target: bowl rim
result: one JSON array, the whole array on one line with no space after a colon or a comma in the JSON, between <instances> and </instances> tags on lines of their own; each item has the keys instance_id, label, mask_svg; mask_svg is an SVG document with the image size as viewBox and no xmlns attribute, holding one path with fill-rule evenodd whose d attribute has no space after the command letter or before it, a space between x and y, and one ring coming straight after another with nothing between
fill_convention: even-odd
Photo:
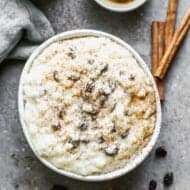
<instances>
[{"instance_id":1,"label":"bowl rim","mask_svg":"<svg viewBox=\"0 0 190 190\"><path fill-rule=\"evenodd\" d=\"M102 7L108 10L116 12L127 12L132 11L138 8L144 4L147 0L140 0L136 2L135 1L125 5L118 5L115 3L117 5L114 5L114 3L109 3L104 0L93 0Z\"/></svg>"},{"instance_id":2,"label":"bowl rim","mask_svg":"<svg viewBox=\"0 0 190 190\"><path fill-rule=\"evenodd\" d=\"M18 94L18 109L21 126L23 130L24 134L29 145L35 155L45 166L59 174L75 179L83 181L89 181L93 182L110 180L121 176L128 173L139 165L148 156L156 142L160 132L161 124L161 106L158 91L154 80L146 64L140 56L132 47L122 40L110 34L101 31L85 29L75 30L64 32L54 36L43 43L36 49L28 59L25 65L21 74L19 85ZM155 93L156 99L157 117L154 131L148 144L123 167L115 170L111 172L103 174L84 176L61 169L59 169L52 164L48 161L40 156L35 149L35 148L30 137L23 117L24 113L24 108L23 93L22 95L23 89L23 83L26 75L33 63L33 60L38 56L51 44L57 41L62 40L81 37L87 37L85 36L104 37L108 38L126 48L134 56L138 63L147 75L152 82Z\"/></svg>"}]
</instances>

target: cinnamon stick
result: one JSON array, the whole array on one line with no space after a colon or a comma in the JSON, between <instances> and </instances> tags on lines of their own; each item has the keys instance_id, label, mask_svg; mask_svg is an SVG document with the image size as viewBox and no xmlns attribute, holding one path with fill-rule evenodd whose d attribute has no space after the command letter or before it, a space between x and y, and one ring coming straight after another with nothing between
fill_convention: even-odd
<instances>
[{"instance_id":1,"label":"cinnamon stick","mask_svg":"<svg viewBox=\"0 0 190 190\"><path fill-rule=\"evenodd\" d=\"M164 42L165 24L164 22L160 22L154 21L152 24L152 73L156 72L156 70L158 67L161 59L164 53L164 46L165 48ZM155 81L157 85L158 91L160 96L160 100L164 100L164 85L163 81L155 77Z\"/></svg>"},{"instance_id":2,"label":"cinnamon stick","mask_svg":"<svg viewBox=\"0 0 190 190\"><path fill-rule=\"evenodd\" d=\"M176 20L177 13L178 1L179 0L169 0L168 8L167 13L166 23L165 30L165 47L167 48L169 45L172 39L174 33Z\"/></svg>"},{"instance_id":3,"label":"cinnamon stick","mask_svg":"<svg viewBox=\"0 0 190 190\"><path fill-rule=\"evenodd\" d=\"M164 54L165 50L165 27L166 25L165 24L167 23L163 22L159 22L158 25L158 32L159 30L158 39L158 61L159 59L158 67L160 64L160 62Z\"/></svg>"},{"instance_id":4,"label":"cinnamon stick","mask_svg":"<svg viewBox=\"0 0 190 190\"><path fill-rule=\"evenodd\" d=\"M158 61L159 63L158 56L158 23L157 21L153 21L152 24L152 72L154 75L158 67Z\"/></svg>"},{"instance_id":5,"label":"cinnamon stick","mask_svg":"<svg viewBox=\"0 0 190 190\"><path fill-rule=\"evenodd\" d=\"M165 48L165 23L163 22L159 22L158 27L159 34L158 35L158 66L160 66L160 62L164 54ZM164 86L164 81L159 79L157 79L158 82L157 83L159 91L160 99L163 100L165 99Z\"/></svg>"},{"instance_id":6,"label":"cinnamon stick","mask_svg":"<svg viewBox=\"0 0 190 190\"><path fill-rule=\"evenodd\" d=\"M188 8L188 9L180 24L171 41L170 44L166 50L166 51L162 59L161 60L159 67L157 68L155 74L154 72L154 76L159 78L162 79L163 79L165 75L167 70L171 63L182 41L185 37L190 27L190 8Z\"/></svg>"}]
</instances>

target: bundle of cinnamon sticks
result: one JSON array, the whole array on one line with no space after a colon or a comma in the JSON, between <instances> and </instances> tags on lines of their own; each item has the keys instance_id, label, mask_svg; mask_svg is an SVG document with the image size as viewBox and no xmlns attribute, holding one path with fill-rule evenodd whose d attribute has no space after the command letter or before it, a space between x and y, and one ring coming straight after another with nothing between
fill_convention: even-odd
<instances>
[{"instance_id":1,"label":"bundle of cinnamon sticks","mask_svg":"<svg viewBox=\"0 0 190 190\"><path fill-rule=\"evenodd\" d=\"M177 14L178 0L169 0L167 15L166 21L162 22L158 21L153 21L152 24L152 73L155 78L155 79L158 89L161 101L162 100L164 100L164 84L163 80L168 69L172 61L176 54L177 50L178 50L181 43L185 37L190 27L190 8L188 8L177 29L175 31L175 26Z\"/></svg>"}]
</instances>

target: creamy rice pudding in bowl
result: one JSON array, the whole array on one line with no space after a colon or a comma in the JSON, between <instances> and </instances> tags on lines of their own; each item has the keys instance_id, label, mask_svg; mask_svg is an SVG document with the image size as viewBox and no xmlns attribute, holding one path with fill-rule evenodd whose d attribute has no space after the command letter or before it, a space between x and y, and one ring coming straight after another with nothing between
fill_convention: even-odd
<instances>
[{"instance_id":1,"label":"creamy rice pudding in bowl","mask_svg":"<svg viewBox=\"0 0 190 190\"><path fill-rule=\"evenodd\" d=\"M76 179L90 181L97 181L106 180L118 177L127 173L133 169L142 162L151 150L155 143L160 131L161 111L158 93L153 79L146 65L137 53L127 44L121 40L109 34L92 30L76 30L57 35L44 43L31 55L25 66L21 77L19 89L19 111L21 123L26 137L31 147L35 154L46 166L59 173Z\"/></svg>"}]
</instances>

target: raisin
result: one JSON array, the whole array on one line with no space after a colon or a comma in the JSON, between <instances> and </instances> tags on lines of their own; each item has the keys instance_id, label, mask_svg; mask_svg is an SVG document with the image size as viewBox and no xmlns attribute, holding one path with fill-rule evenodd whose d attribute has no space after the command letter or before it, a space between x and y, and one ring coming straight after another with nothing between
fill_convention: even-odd
<instances>
[{"instance_id":1,"label":"raisin","mask_svg":"<svg viewBox=\"0 0 190 190\"><path fill-rule=\"evenodd\" d=\"M72 59L75 59L76 58L76 54L75 56L74 52L70 52L66 54Z\"/></svg>"},{"instance_id":2,"label":"raisin","mask_svg":"<svg viewBox=\"0 0 190 190\"><path fill-rule=\"evenodd\" d=\"M125 110L124 113L125 116L129 116L129 110Z\"/></svg>"},{"instance_id":3,"label":"raisin","mask_svg":"<svg viewBox=\"0 0 190 190\"><path fill-rule=\"evenodd\" d=\"M65 186L61 185L55 185L50 189L53 190L66 190L67 188Z\"/></svg>"},{"instance_id":4,"label":"raisin","mask_svg":"<svg viewBox=\"0 0 190 190\"><path fill-rule=\"evenodd\" d=\"M95 85L93 81L91 81L87 83L85 88L85 92L90 92L88 93L92 92L93 89Z\"/></svg>"},{"instance_id":5,"label":"raisin","mask_svg":"<svg viewBox=\"0 0 190 190\"><path fill-rule=\"evenodd\" d=\"M39 97L42 97L46 95L47 94L47 90L45 89L43 90L39 93Z\"/></svg>"},{"instance_id":6,"label":"raisin","mask_svg":"<svg viewBox=\"0 0 190 190\"><path fill-rule=\"evenodd\" d=\"M88 123L84 120L83 119L80 123L79 127L81 131L83 131L87 130L88 126Z\"/></svg>"},{"instance_id":7,"label":"raisin","mask_svg":"<svg viewBox=\"0 0 190 190\"><path fill-rule=\"evenodd\" d=\"M57 82L59 82L58 71L54 71L53 74L53 79Z\"/></svg>"},{"instance_id":8,"label":"raisin","mask_svg":"<svg viewBox=\"0 0 190 190\"><path fill-rule=\"evenodd\" d=\"M111 125L112 129L111 127L111 133L113 133L117 132L116 128L115 123L112 123L112 127Z\"/></svg>"},{"instance_id":9,"label":"raisin","mask_svg":"<svg viewBox=\"0 0 190 190\"><path fill-rule=\"evenodd\" d=\"M97 119L97 115L90 115L92 120L93 121Z\"/></svg>"},{"instance_id":10,"label":"raisin","mask_svg":"<svg viewBox=\"0 0 190 190\"><path fill-rule=\"evenodd\" d=\"M156 190L157 186L157 182L155 180L151 180L149 184L149 190Z\"/></svg>"},{"instance_id":11,"label":"raisin","mask_svg":"<svg viewBox=\"0 0 190 190\"><path fill-rule=\"evenodd\" d=\"M123 133L121 135L122 140L123 139L127 137L129 134L129 129L128 129Z\"/></svg>"},{"instance_id":12,"label":"raisin","mask_svg":"<svg viewBox=\"0 0 190 190\"><path fill-rule=\"evenodd\" d=\"M55 124L50 127L54 130L52 131L57 131L61 129L61 127L60 123L58 124L55 125Z\"/></svg>"},{"instance_id":13,"label":"raisin","mask_svg":"<svg viewBox=\"0 0 190 190\"><path fill-rule=\"evenodd\" d=\"M61 119L63 119L65 112L65 106L62 106L58 113L58 117Z\"/></svg>"},{"instance_id":14,"label":"raisin","mask_svg":"<svg viewBox=\"0 0 190 190\"><path fill-rule=\"evenodd\" d=\"M111 107L110 112L113 112L115 110L117 103L114 103Z\"/></svg>"},{"instance_id":15,"label":"raisin","mask_svg":"<svg viewBox=\"0 0 190 190\"><path fill-rule=\"evenodd\" d=\"M173 174L174 173L170 172L166 174L165 175L163 181L163 182L165 186L169 186L173 184L174 176L173 178Z\"/></svg>"},{"instance_id":16,"label":"raisin","mask_svg":"<svg viewBox=\"0 0 190 190\"><path fill-rule=\"evenodd\" d=\"M85 139L84 139L80 141L83 143L86 144L90 143L89 142L89 140Z\"/></svg>"},{"instance_id":17,"label":"raisin","mask_svg":"<svg viewBox=\"0 0 190 190\"><path fill-rule=\"evenodd\" d=\"M108 64L104 64L100 69L99 73L100 72L99 74L101 75L102 74L108 70Z\"/></svg>"},{"instance_id":18,"label":"raisin","mask_svg":"<svg viewBox=\"0 0 190 190\"><path fill-rule=\"evenodd\" d=\"M104 140L103 136L102 136L98 138L97 142L100 144L104 143L105 142L105 138Z\"/></svg>"},{"instance_id":19,"label":"raisin","mask_svg":"<svg viewBox=\"0 0 190 190\"><path fill-rule=\"evenodd\" d=\"M71 148L77 148L79 146L80 142L80 140L74 140L70 139L69 141L70 145L71 143L73 147Z\"/></svg>"},{"instance_id":20,"label":"raisin","mask_svg":"<svg viewBox=\"0 0 190 190\"><path fill-rule=\"evenodd\" d=\"M88 60L88 64L92 65L95 61L96 60L90 59Z\"/></svg>"},{"instance_id":21,"label":"raisin","mask_svg":"<svg viewBox=\"0 0 190 190\"><path fill-rule=\"evenodd\" d=\"M131 81L135 80L135 75L134 74L130 74L128 79Z\"/></svg>"},{"instance_id":22,"label":"raisin","mask_svg":"<svg viewBox=\"0 0 190 190\"><path fill-rule=\"evenodd\" d=\"M165 147L159 147L157 148L155 153L157 157L166 157L167 153L167 151L163 148Z\"/></svg>"}]
</instances>

